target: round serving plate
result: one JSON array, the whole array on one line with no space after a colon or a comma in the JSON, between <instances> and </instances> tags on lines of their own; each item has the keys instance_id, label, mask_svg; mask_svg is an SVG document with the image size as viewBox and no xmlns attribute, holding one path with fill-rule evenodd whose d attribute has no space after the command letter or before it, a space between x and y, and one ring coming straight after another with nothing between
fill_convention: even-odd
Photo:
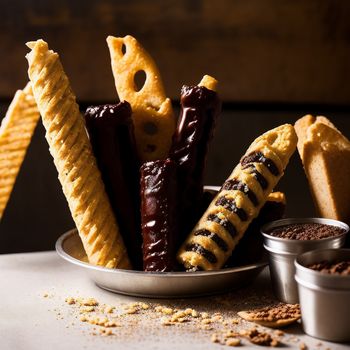
<instances>
[{"instance_id":1,"label":"round serving plate","mask_svg":"<svg viewBox=\"0 0 350 350\"><path fill-rule=\"evenodd\" d=\"M85 269L92 281L102 288L120 294L153 298L179 298L208 295L217 294L234 289L237 289L247 285L258 275L267 264L267 262L258 262L254 264L239 267L222 269L215 271L183 272L148 272L106 268L89 264L76 228L62 235L56 242L56 252L65 260L80 267Z\"/></svg>"}]
</instances>

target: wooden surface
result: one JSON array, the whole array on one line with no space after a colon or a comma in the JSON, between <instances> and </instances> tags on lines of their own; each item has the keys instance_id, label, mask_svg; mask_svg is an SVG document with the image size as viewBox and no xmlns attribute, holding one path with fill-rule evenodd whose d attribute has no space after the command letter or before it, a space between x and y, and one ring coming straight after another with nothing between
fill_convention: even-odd
<instances>
[{"instance_id":1,"label":"wooden surface","mask_svg":"<svg viewBox=\"0 0 350 350\"><path fill-rule=\"evenodd\" d=\"M10 98L16 89L25 85L27 64L24 56L27 51L25 41L42 38L48 41L51 47L59 53L79 99L87 101L114 101L116 97L105 38L109 34L119 36L130 34L138 38L157 61L163 76L166 88L170 97L178 99L181 85L197 83L203 74L208 73L218 77L223 99L227 101L249 102L253 101L268 102L282 101L293 102L309 102L335 104L350 104L350 1L344 0L249 0L221 0L217 1L203 0L190 0L116 1L110 0L16 1L3 0L1 4L0 39L0 97Z\"/></svg>"}]
</instances>

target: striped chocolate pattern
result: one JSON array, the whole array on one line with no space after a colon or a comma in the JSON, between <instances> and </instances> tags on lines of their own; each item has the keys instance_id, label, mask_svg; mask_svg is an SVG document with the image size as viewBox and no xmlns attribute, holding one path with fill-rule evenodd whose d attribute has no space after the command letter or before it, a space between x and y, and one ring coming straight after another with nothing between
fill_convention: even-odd
<instances>
[{"instance_id":1,"label":"striped chocolate pattern","mask_svg":"<svg viewBox=\"0 0 350 350\"><path fill-rule=\"evenodd\" d=\"M229 190L227 191L237 190L242 192L247 195L249 199L250 199L254 206L257 206L259 203L257 198L254 192L249 189L248 185L236 179L230 179L226 181L222 187L222 190Z\"/></svg>"},{"instance_id":2,"label":"striped chocolate pattern","mask_svg":"<svg viewBox=\"0 0 350 350\"><path fill-rule=\"evenodd\" d=\"M222 226L231 236L233 238L237 235L237 231L235 227L229 220L225 218L223 219L219 218L216 214L210 214L207 216L207 220L210 221L215 222Z\"/></svg>"},{"instance_id":3,"label":"striped chocolate pattern","mask_svg":"<svg viewBox=\"0 0 350 350\"><path fill-rule=\"evenodd\" d=\"M187 245L186 246L186 251L192 251L197 253L201 255L205 258L211 263L215 264L217 262L217 258L214 254L197 243L191 243Z\"/></svg>"},{"instance_id":4,"label":"striped chocolate pattern","mask_svg":"<svg viewBox=\"0 0 350 350\"><path fill-rule=\"evenodd\" d=\"M220 247L222 251L226 252L228 250L228 246L226 242L218 235L215 233L208 231L210 230L204 229L203 230L199 230L194 233L195 236L205 236L210 238Z\"/></svg>"},{"instance_id":5,"label":"striped chocolate pattern","mask_svg":"<svg viewBox=\"0 0 350 350\"><path fill-rule=\"evenodd\" d=\"M257 169L253 163L261 163L267 168L272 175L276 176L280 175L280 172L273 160L266 157L260 152L253 152L241 159L241 165L242 169L249 169L249 173L252 174L263 190L267 189L269 185L268 181ZM240 191L248 198L256 208L259 204L258 198L255 193L249 188L247 184L235 178L232 178L225 181L220 191ZM222 195L217 198L214 205L218 207L220 206L236 214L242 222L246 221L250 219L248 214L243 208L237 207L234 199ZM212 213L206 216L206 220L217 223L228 232L233 239L237 236L237 228L226 218L219 217L218 214ZM200 229L194 232L194 236L204 236L210 238L220 249L224 253L228 251L228 245L225 240L215 233L207 229ZM203 247L198 243L188 243L185 248L186 251L192 251L202 255L209 263L215 264L218 260L214 253Z\"/></svg>"},{"instance_id":6,"label":"striped chocolate pattern","mask_svg":"<svg viewBox=\"0 0 350 350\"><path fill-rule=\"evenodd\" d=\"M215 203L216 206L221 206L228 210L237 214L241 221L246 221L248 220L248 216L244 209L237 207L235 202L234 199L228 198L224 196L220 197L219 197Z\"/></svg>"},{"instance_id":7,"label":"striped chocolate pattern","mask_svg":"<svg viewBox=\"0 0 350 350\"><path fill-rule=\"evenodd\" d=\"M261 163L265 165L267 169L271 172L272 175L276 176L280 175L280 173L275 163L270 159L265 157L262 153L263 152L252 152L246 156L243 157L240 162L243 169L247 165L253 163Z\"/></svg>"}]
</instances>

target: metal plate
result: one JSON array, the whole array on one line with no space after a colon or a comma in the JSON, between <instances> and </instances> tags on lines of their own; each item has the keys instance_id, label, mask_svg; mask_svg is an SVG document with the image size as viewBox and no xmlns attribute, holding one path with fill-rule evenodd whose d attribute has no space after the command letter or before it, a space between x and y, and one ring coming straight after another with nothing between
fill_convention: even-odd
<instances>
[{"instance_id":1,"label":"metal plate","mask_svg":"<svg viewBox=\"0 0 350 350\"><path fill-rule=\"evenodd\" d=\"M169 272L165 273L136 271L130 270L110 269L92 265L87 262L87 258L77 231L74 229L62 235L56 242L56 251L61 257L69 262L86 269L90 277L99 287L116 293L134 296L157 298L180 298L216 294L245 286L251 282L267 264L266 262L259 262L255 264L240 267L223 269L217 271L185 272Z\"/></svg>"}]
</instances>

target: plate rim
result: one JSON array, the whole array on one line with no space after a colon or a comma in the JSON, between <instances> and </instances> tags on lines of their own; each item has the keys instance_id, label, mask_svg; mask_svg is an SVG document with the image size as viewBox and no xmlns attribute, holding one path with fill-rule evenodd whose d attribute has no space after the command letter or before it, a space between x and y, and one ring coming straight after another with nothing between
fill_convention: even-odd
<instances>
[{"instance_id":1,"label":"plate rim","mask_svg":"<svg viewBox=\"0 0 350 350\"><path fill-rule=\"evenodd\" d=\"M263 261L238 267L219 269L221 270L203 271L193 271L185 272L181 271L171 272L158 272L152 271L148 272L136 270L116 269L108 268L87 263L75 258L67 253L63 248L64 241L75 234L79 234L76 228L68 231L61 235L57 240L55 244L55 248L58 255L63 259L73 264L87 269L108 273L128 275L141 275L145 277L174 278L182 277L189 278L189 277L194 278L198 277L199 278L206 276L216 276L234 273L235 272L240 272L258 269L261 269L269 264L267 261Z\"/></svg>"}]
</instances>

